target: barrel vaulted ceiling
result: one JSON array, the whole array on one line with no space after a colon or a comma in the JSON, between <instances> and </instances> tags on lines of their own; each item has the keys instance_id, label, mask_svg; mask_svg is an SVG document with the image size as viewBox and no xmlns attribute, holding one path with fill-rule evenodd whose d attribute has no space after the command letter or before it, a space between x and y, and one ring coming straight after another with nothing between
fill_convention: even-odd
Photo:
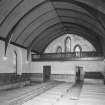
<instances>
[{"instance_id":1,"label":"barrel vaulted ceiling","mask_svg":"<svg viewBox=\"0 0 105 105\"><path fill-rule=\"evenodd\" d=\"M12 43L23 47L27 49L30 49L37 52L42 53L49 43L53 41L55 39L67 33L70 33L79 35L83 37L89 41L95 46L97 50L101 49L99 40L101 36L102 37L105 38L105 1L103 0L0 0L0 39L1 39L8 43Z\"/></svg>"}]
</instances>

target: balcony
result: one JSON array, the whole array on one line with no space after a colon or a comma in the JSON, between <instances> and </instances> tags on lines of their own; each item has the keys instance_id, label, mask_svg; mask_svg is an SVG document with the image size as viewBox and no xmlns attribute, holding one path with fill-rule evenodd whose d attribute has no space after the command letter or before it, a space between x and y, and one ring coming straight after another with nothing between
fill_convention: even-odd
<instances>
[{"instance_id":1,"label":"balcony","mask_svg":"<svg viewBox=\"0 0 105 105\"><path fill-rule=\"evenodd\" d=\"M32 54L32 61L58 61L73 60L101 60L99 59L103 60L104 58L103 59L103 54L99 52L71 52L67 53L51 53L37 54Z\"/></svg>"}]
</instances>

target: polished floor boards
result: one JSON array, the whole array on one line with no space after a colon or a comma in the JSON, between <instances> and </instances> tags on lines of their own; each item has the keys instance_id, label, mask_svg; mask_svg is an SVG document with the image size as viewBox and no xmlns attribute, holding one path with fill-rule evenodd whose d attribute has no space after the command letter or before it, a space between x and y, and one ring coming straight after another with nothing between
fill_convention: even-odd
<instances>
[{"instance_id":1,"label":"polished floor boards","mask_svg":"<svg viewBox=\"0 0 105 105\"><path fill-rule=\"evenodd\" d=\"M29 101L28 101L21 105L105 105L105 85L101 84L76 84L68 83L64 83L62 84L61 84L53 88L38 96Z\"/></svg>"},{"instance_id":2,"label":"polished floor boards","mask_svg":"<svg viewBox=\"0 0 105 105\"><path fill-rule=\"evenodd\" d=\"M90 84L84 84L82 90L82 91L80 95L80 99L78 100L78 104L76 105L105 105L105 85L95 84L91 85L93 84L89 85Z\"/></svg>"},{"instance_id":3,"label":"polished floor boards","mask_svg":"<svg viewBox=\"0 0 105 105\"><path fill-rule=\"evenodd\" d=\"M30 86L22 88L14 89L15 90L1 91L0 94L0 105L105 105L105 85L101 84L89 84L83 83L85 84L80 83L76 84L72 83L60 82L54 81L50 81L50 82L38 84L34 85L35 86Z\"/></svg>"},{"instance_id":4,"label":"polished floor boards","mask_svg":"<svg viewBox=\"0 0 105 105\"><path fill-rule=\"evenodd\" d=\"M37 97L36 97L29 101L23 104L24 105L75 105L76 101L74 100L77 100L79 98L80 90L81 89L80 85L75 85L74 87L73 83L65 83L61 84L53 88L42 94Z\"/></svg>"},{"instance_id":5,"label":"polished floor boards","mask_svg":"<svg viewBox=\"0 0 105 105\"><path fill-rule=\"evenodd\" d=\"M34 84L33 86L29 86L15 89L11 90L0 91L0 105L22 105L23 102L24 104L24 102L29 100L33 98L34 97L35 97L40 94L41 94L46 91L62 83L54 81L53 81L45 83L43 83L37 84L39 83Z\"/></svg>"}]
</instances>

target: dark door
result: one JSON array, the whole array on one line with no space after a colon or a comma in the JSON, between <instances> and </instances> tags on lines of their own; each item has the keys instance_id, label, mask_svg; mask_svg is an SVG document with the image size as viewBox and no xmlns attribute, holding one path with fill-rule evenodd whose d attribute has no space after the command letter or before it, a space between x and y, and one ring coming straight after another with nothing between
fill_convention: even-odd
<instances>
[{"instance_id":1,"label":"dark door","mask_svg":"<svg viewBox=\"0 0 105 105\"><path fill-rule=\"evenodd\" d=\"M80 82L80 69L78 67L78 70L76 72L76 82Z\"/></svg>"},{"instance_id":2,"label":"dark door","mask_svg":"<svg viewBox=\"0 0 105 105\"><path fill-rule=\"evenodd\" d=\"M45 82L50 80L51 70L51 66L49 65L45 66L43 66L43 81Z\"/></svg>"},{"instance_id":3,"label":"dark door","mask_svg":"<svg viewBox=\"0 0 105 105\"><path fill-rule=\"evenodd\" d=\"M83 67L79 67L78 65L76 73L76 82L82 82L84 80L84 76Z\"/></svg>"}]
</instances>

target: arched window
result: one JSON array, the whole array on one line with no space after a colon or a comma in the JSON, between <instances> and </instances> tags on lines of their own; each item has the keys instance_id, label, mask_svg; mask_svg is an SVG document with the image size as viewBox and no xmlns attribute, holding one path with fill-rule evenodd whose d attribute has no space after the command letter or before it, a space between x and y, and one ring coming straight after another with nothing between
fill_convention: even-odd
<instances>
[{"instance_id":1,"label":"arched window","mask_svg":"<svg viewBox=\"0 0 105 105\"><path fill-rule=\"evenodd\" d=\"M76 56L80 57L81 55L82 49L80 45L75 45L74 50L74 51L76 54Z\"/></svg>"},{"instance_id":2,"label":"arched window","mask_svg":"<svg viewBox=\"0 0 105 105\"><path fill-rule=\"evenodd\" d=\"M60 46L58 46L56 50L56 53L62 53L62 47Z\"/></svg>"},{"instance_id":3,"label":"arched window","mask_svg":"<svg viewBox=\"0 0 105 105\"><path fill-rule=\"evenodd\" d=\"M71 39L68 35L65 39L65 52L71 52Z\"/></svg>"},{"instance_id":4,"label":"arched window","mask_svg":"<svg viewBox=\"0 0 105 105\"><path fill-rule=\"evenodd\" d=\"M13 63L15 66L15 72L17 75L17 52L15 50L13 53Z\"/></svg>"}]
</instances>

